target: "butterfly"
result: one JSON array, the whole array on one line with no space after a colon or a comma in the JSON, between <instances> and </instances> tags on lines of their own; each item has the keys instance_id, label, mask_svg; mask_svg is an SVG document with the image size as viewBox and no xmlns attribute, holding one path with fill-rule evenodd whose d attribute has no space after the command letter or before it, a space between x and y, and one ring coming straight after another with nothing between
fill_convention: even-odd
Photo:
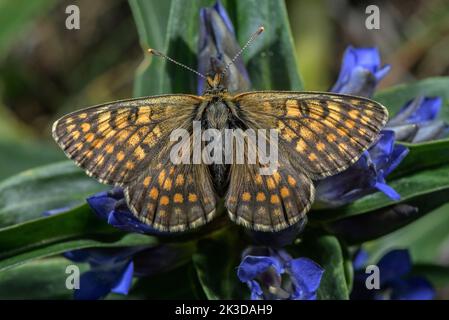
<instances>
[{"instance_id":1,"label":"butterfly","mask_svg":"<svg viewBox=\"0 0 449 320\"><path fill-rule=\"evenodd\" d=\"M388 112L384 106L366 98L330 93L315 92L265 91L246 92L233 95L222 85L225 71L211 76L205 76L185 66L181 65L205 78L208 87L203 95L181 94L171 94L118 101L86 108L66 115L54 123L52 131L55 140L68 156L90 176L103 183L122 187L130 210L140 221L160 231L179 232L197 228L212 220L218 213L216 209L222 198L231 221L256 231L276 232L293 225L305 216L314 201L314 186L312 181L334 175L346 169L358 159L377 139L388 118ZM197 121L209 129L274 129L278 135L278 146L277 168L269 175L261 174L262 163L205 164L173 163L170 154L175 142L169 137L174 130L181 128L190 133L189 145L194 139L193 121ZM254 142L246 138L245 145L249 150ZM247 43L244 48L264 29L260 28ZM153 54L171 59L152 49Z\"/></svg>"}]
</instances>

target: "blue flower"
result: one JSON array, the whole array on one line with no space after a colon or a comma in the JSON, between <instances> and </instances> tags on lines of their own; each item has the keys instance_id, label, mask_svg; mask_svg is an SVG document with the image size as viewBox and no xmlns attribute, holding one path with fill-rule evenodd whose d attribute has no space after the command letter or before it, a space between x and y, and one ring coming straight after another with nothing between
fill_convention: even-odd
<instances>
[{"instance_id":1,"label":"blue flower","mask_svg":"<svg viewBox=\"0 0 449 320\"><path fill-rule=\"evenodd\" d=\"M222 72L224 68L241 49L236 39L234 28L230 19L225 9L219 0L211 7L201 8L200 13L200 27L198 47L198 71L203 74L217 73ZM230 71L226 73L223 84L227 87L230 92L243 91L247 91L251 86L248 74L244 65L242 57L238 57L230 67ZM198 89L198 94L203 94L205 82L203 78L199 78Z\"/></svg>"},{"instance_id":2,"label":"blue flower","mask_svg":"<svg viewBox=\"0 0 449 320\"><path fill-rule=\"evenodd\" d=\"M408 149L401 145L395 145L395 133L390 130L382 130L378 141L365 152L357 162L346 170L340 173L317 182L316 203L314 208L329 208L341 206L352 202L366 195L377 191L381 191L393 200L400 200L400 195L386 183L385 179L399 164L408 153ZM380 56L377 48L358 48L348 47L344 55L342 68L338 79L332 90L333 92L371 97L377 84L390 70L390 66L381 67Z\"/></svg>"},{"instance_id":3,"label":"blue flower","mask_svg":"<svg viewBox=\"0 0 449 320\"><path fill-rule=\"evenodd\" d=\"M243 282L247 284L251 292L251 300L258 300L263 299L267 300L280 299L303 300L312 300L316 299L316 292L319 287L322 275L324 271L321 267L311 260L307 258L301 258L293 259L285 250L277 250L269 248L261 248L251 247L243 253L243 259L238 267L237 272L238 278Z\"/></svg>"},{"instance_id":4,"label":"blue flower","mask_svg":"<svg viewBox=\"0 0 449 320\"><path fill-rule=\"evenodd\" d=\"M390 65L381 66L381 62L380 55L377 48L354 48L350 46L345 50L341 70L336 83L330 91L339 93L370 97L374 92L376 86L379 81L384 78L391 69Z\"/></svg>"},{"instance_id":5,"label":"blue flower","mask_svg":"<svg viewBox=\"0 0 449 320\"><path fill-rule=\"evenodd\" d=\"M90 270L82 274L80 280L80 288L74 291L74 299L85 300L100 299L111 293L128 294L134 276L147 276L166 270L177 262L183 253L174 247L166 245L157 245L153 246L136 246L121 248L92 248L69 251L63 254L67 259L76 262L89 264ZM124 231L157 235L165 234L154 229L139 221L130 211L126 204L122 188L115 188L109 191L97 193L87 199L88 204L99 218L105 220L111 225ZM51 215L65 212L69 208L61 208L44 212L44 215Z\"/></svg>"},{"instance_id":6,"label":"blue flower","mask_svg":"<svg viewBox=\"0 0 449 320\"><path fill-rule=\"evenodd\" d=\"M397 140L415 143L439 139L447 136L449 132L449 128L448 124L441 120L436 119L442 108L442 101L441 97L427 97L419 96L407 102L394 117L391 118L387 124L387 128L394 131L396 134Z\"/></svg>"},{"instance_id":7,"label":"blue flower","mask_svg":"<svg viewBox=\"0 0 449 320\"><path fill-rule=\"evenodd\" d=\"M99 218L107 221L111 225L123 231L150 234L166 234L165 232L161 232L147 225L134 216L127 206L122 189L120 188L115 188L109 191L101 192L87 198L87 202L94 212Z\"/></svg>"},{"instance_id":8,"label":"blue flower","mask_svg":"<svg viewBox=\"0 0 449 320\"><path fill-rule=\"evenodd\" d=\"M422 276L411 275L412 264L408 250L393 250L384 255L377 264L379 271L379 289L367 289L366 282L370 273L366 274L363 267L368 257L365 251L361 250L356 253L353 266L355 270L354 285L351 295L351 299L362 299L366 300L370 299L381 300L391 299L392 300L432 300L435 296L435 291L430 282Z\"/></svg>"},{"instance_id":9,"label":"blue flower","mask_svg":"<svg viewBox=\"0 0 449 320\"><path fill-rule=\"evenodd\" d=\"M89 300L100 299L112 293L127 295L131 287L132 283L133 277L149 276L166 270L171 266L175 265L182 252L173 247L166 245L158 245L156 246L137 246L121 248L97 248L82 249L70 251L62 254L68 259L74 262L81 263L88 263L90 267L89 271L83 273L80 278L80 287L74 293L74 298L78 300Z\"/></svg>"},{"instance_id":10,"label":"blue flower","mask_svg":"<svg viewBox=\"0 0 449 320\"><path fill-rule=\"evenodd\" d=\"M131 286L134 272L134 264L131 257L142 248L127 248L118 250L92 249L86 249L76 250L64 253L65 257L75 262L82 263L89 263L90 270L82 274L80 280L80 287L74 293L74 298L78 300L90 300L102 298L112 292L127 295Z\"/></svg>"},{"instance_id":11,"label":"blue flower","mask_svg":"<svg viewBox=\"0 0 449 320\"><path fill-rule=\"evenodd\" d=\"M394 132L387 130L383 130L377 143L372 146L355 164L346 170L336 175L324 179L316 183L316 207L337 207L354 201L366 195L377 191L381 191L393 200L400 200L400 195L386 183L385 179L399 164L405 157L408 153L408 149L401 145L394 145Z\"/></svg>"}]
</instances>

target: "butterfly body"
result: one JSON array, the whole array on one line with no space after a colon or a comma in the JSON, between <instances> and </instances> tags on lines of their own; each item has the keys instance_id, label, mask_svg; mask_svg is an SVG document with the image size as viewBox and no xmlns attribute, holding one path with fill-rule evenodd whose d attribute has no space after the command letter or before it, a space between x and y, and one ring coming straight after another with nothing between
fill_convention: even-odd
<instances>
[{"instance_id":1,"label":"butterfly body","mask_svg":"<svg viewBox=\"0 0 449 320\"><path fill-rule=\"evenodd\" d=\"M388 117L388 113L382 105L365 98L318 92L258 91L231 95L221 84L221 75L207 78L208 88L202 96L183 94L164 95L113 102L76 111L61 118L53 125L53 136L64 152L91 176L104 183L123 187L129 209L143 222L161 231L179 232L199 227L214 218L218 201L221 197L232 221L251 229L270 232L282 230L296 223L306 214L314 200L313 179L320 179L342 171L359 159L362 154L377 138ZM209 129L217 130L222 138L226 130L273 130L278 136L276 169L268 174L262 172L267 166L259 156L253 162L209 163L199 156L200 162L175 163L171 157L174 146L179 142L171 140L171 133L178 129L184 130L188 135L181 153L191 160L195 158L195 141L200 141L201 147L208 145L201 137ZM244 140L244 150L257 149L252 140ZM201 132L194 131L196 123L201 124ZM220 151L222 157L227 151L224 144ZM261 136L268 141L268 133Z\"/></svg>"}]
</instances>

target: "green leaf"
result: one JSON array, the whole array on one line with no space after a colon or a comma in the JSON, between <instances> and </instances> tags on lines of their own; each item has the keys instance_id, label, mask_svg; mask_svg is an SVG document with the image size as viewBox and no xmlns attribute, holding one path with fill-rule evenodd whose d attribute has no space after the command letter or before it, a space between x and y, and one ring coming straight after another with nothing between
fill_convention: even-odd
<instances>
[{"instance_id":1,"label":"green leaf","mask_svg":"<svg viewBox=\"0 0 449 320\"><path fill-rule=\"evenodd\" d=\"M87 175L70 161L65 161L58 163L49 165L25 171L0 183L0 227L16 224L32 219L41 217L43 212L47 210L64 207L72 207L84 203L87 196L91 195L108 187L98 183Z\"/></svg>"},{"instance_id":2,"label":"green leaf","mask_svg":"<svg viewBox=\"0 0 449 320\"><path fill-rule=\"evenodd\" d=\"M298 245L293 248L294 252L295 252L294 257L306 257L311 259L320 265L324 270L320 286L316 297L321 300L326 300L330 299L335 300L344 300L349 299L349 292L347 283L352 281L352 276L346 272L352 272L347 267L343 254L342 248L337 238L331 235L318 235L313 232Z\"/></svg>"},{"instance_id":3,"label":"green leaf","mask_svg":"<svg viewBox=\"0 0 449 320\"><path fill-rule=\"evenodd\" d=\"M409 153L392 173L388 179L392 179L432 167L449 163L449 139L441 139L417 144L407 143L401 143L409 149Z\"/></svg>"},{"instance_id":4,"label":"green leaf","mask_svg":"<svg viewBox=\"0 0 449 320\"><path fill-rule=\"evenodd\" d=\"M237 277L237 267L240 262L240 258L241 248L239 248L231 232L226 232L219 237L211 239L204 239L198 243L198 250L193 256L193 260L196 272L200 283L208 300L231 299L244 298L244 293L248 291Z\"/></svg>"},{"instance_id":5,"label":"green leaf","mask_svg":"<svg viewBox=\"0 0 449 320\"><path fill-rule=\"evenodd\" d=\"M154 58L147 53L147 49L152 48L163 50L165 46L167 30L167 23L171 5L171 0L162 1L128 0L133 14L139 36L140 42L144 55L144 59L136 70L134 92L134 96L154 95L163 93L159 87L159 81L165 76L162 72L162 59Z\"/></svg>"},{"instance_id":6,"label":"green leaf","mask_svg":"<svg viewBox=\"0 0 449 320\"><path fill-rule=\"evenodd\" d=\"M290 31L284 3L280 1L266 1L262 2L253 0L243 1L230 1L222 1L232 17L239 17L234 21L238 41L243 45L261 24L266 27L265 33L245 52L244 56L250 76L256 89L271 89L298 90L302 89L302 83L298 75L293 43ZM213 5L215 1L209 0L203 0L192 2L187 6L183 0L172 0L169 16L164 47L157 48L176 60L191 67L196 68L197 64L197 47L199 28L199 16L200 8ZM162 59L153 56L150 61L148 57L139 69L135 84L135 94L139 96L167 93L196 93L197 77L192 73ZM151 47L151 42L154 37L150 21L152 14L144 14L153 8L146 5L144 0L135 0L131 3L143 49ZM143 14L136 9L143 8ZM165 10L160 16L165 17Z\"/></svg>"},{"instance_id":7,"label":"green leaf","mask_svg":"<svg viewBox=\"0 0 449 320\"><path fill-rule=\"evenodd\" d=\"M259 26L264 26L265 30L247 51L244 57L251 80L255 89L274 90L289 90L298 91L303 89L302 81L298 73L298 68L296 63L295 50L291 33L284 1L268 1L248 0L246 1L236 1L237 15L238 19L237 24L237 33L238 39L241 44L245 43L249 38L251 34L255 32Z\"/></svg>"},{"instance_id":8,"label":"green leaf","mask_svg":"<svg viewBox=\"0 0 449 320\"><path fill-rule=\"evenodd\" d=\"M422 212L426 212L446 202L449 196L449 165L439 167L418 172L412 175L399 178L389 182L389 185L397 191L401 195L401 199L396 202L392 200L382 193L377 192L362 198L349 205L333 210L315 210L310 216L311 221L329 221L365 213L389 206L395 204L405 202L411 205L417 206Z\"/></svg>"},{"instance_id":9,"label":"green leaf","mask_svg":"<svg viewBox=\"0 0 449 320\"><path fill-rule=\"evenodd\" d=\"M58 257L31 262L15 268L0 273L0 299L71 299L73 295L73 291L66 288L66 280L68 275L65 271L68 266L74 263L62 257ZM76 265L80 268L80 272L84 272L87 268L87 265L77 263Z\"/></svg>"},{"instance_id":10,"label":"green leaf","mask_svg":"<svg viewBox=\"0 0 449 320\"><path fill-rule=\"evenodd\" d=\"M392 233L366 244L366 249L370 254L370 262L378 261L380 257L390 250L398 248L408 248L412 256L414 263L423 264L433 264L443 258L445 253L449 251L449 236L447 227L449 224L449 204L445 204L439 208L429 213L425 216L414 222Z\"/></svg>"},{"instance_id":11,"label":"green leaf","mask_svg":"<svg viewBox=\"0 0 449 320\"><path fill-rule=\"evenodd\" d=\"M4 259L0 259L0 271L7 270L19 266L24 263L38 259L52 256L63 253L67 251L90 248L105 248L116 247L139 246L152 246L157 244L157 240L155 238L138 234L120 234L113 237L104 237L100 240L86 239L72 240L50 244L41 245L32 249L28 250Z\"/></svg>"},{"instance_id":12,"label":"green leaf","mask_svg":"<svg viewBox=\"0 0 449 320\"><path fill-rule=\"evenodd\" d=\"M87 205L83 205L67 212L52 216L38 219L0 229L0 270L6 269L31 260L61 253L70 250L91 247L125 246L138 245L155 245L159 243L156 237L137 234L129 234L122 232L96 217L90 210Z\"/></svg>"},{"instance_id":13,"label":"green leaf","mask_svg":"<svg viewBox=\"0 0 449 320\"><path fill-rule=\"evenodd\" d=\"M435 78L430 78L396 86L378 92L374 97L375 100L385 105L389 110L391 115L393 115L408 101L420 95L423 95L431 97L439 96L443 98L443 106L439 118L449 121L449 108L447 108L449 101L449 77L433 77Z\"/></svg>"}]
</instances>

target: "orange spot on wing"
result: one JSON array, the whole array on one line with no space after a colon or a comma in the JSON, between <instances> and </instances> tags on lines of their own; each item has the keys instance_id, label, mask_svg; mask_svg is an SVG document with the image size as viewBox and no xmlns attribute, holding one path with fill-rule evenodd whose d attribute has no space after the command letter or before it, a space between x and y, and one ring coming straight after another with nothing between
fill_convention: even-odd
<instances>
[{"instance_id":1,"label":"orange spot on wing","mask_svg":"<svg viewBox=\"0 0 449 320\"><path fill-rule=\"evenodd\" d=\"M256 198L257 201L261 202L266 200L266 197L264 193L262 192L258 192Z\"/></svg>"},{"instance_id":2,"label":"orange spot on wing","mask_svg":"<svg viewBox=\"0 0 449 320\"><path fill-rule=\"evenodd\" d=\"M189 201L192 202L196 202L198 199L197 195L192 193L189 193L188 198Z\"/></svg>"},{"instance_id":3,"label":"orange spot on wing","mask_svg":"<svg viewBox=\"0 0 449 320\"><path fill-rule=\"evenodd\" d=\"M288 197L290 193L288 188L286 187L282 187L280 190L281 196L284 198Z\"/></svg>"},{"instance_id":4,"label":"orange spot on wing","mask_svg":"<svg viewBox=\"0 0 449 320\"><path fill-rule=\"evenodd\" d=\"M90 143L94 140L95 136L93 133L87 133L85 137L86 141L86 142Z\"/></svg>"},{"instance_id":5,"label":"orange spot on wing","mask_svg":"<svg viewBox=\"0 0 449 320\"><path fill-rule=\"evenodd\" d=\"M299 152L304 152L306 150L307 146L304 139L300 139L300 141L299 139L296 145L296 150Z\"/></svg>"},{"instance_id":6,"label":"orange spot on wing","mask_svg":"<svg viewBox=\"0 0 449 320\"><path fill-rule=\"evenodd\" d=\"M110 154L114 151L114 146L113 144L109 144L105 147L105 151Z\"/></svg>"},{"instance_id":7,"label":"orange spot on wing","mask_svg":"<svg viewBox=\"0 0 449 320\"><path fill-rule=\"evenodd\" d=\"M172 186L172 180L168 178L167 178L164 183L163 189L164 188L166 190L170 190Z\"/></svg>"},{"instance_id":8,"label":"orange spot on wing","mask_svg":"<svg viewBox=\"0 0 449 320\"><path fill-rule=\"evenodd\" d=\"M174 202L177 203L183 203L183 198L182 194L178 193L177 192L174 196Z\"/></svg>"},{"instance_id":9,"label":"orange spot on wing","mask_svg":"<svg viewBox=\"0 0 449 320\"><path fill-rule=\"evenodd\" d=\"M175 185L177 186L181 186L183 185L185 180L183 174L179 174L179 176L178 174L175 181Z\"/></svg>"},{"instance_id":10,"label":"orange spot on wing","mask_svg":"<svg viewBox=\"0 0 449 320\"><path fill-rule=\"evenodd\" d=\"M335 134L330 133L330 134L327 135L326 138L329 142L335 142L337 138Z\"/></svg>"},{"instance_id":11,"label":"orange spot on wing","mask_svg":"<svg viewBox=\"0 0 449 320\"><path fill-rule=\"evenodd\" d=\"M82 125L81 123L81 128L83 132L86 132L90 130L91 126L89 123L83 123Z\"/></svg>"},{"instance_id":12,"label":"orange spot on wing","mask_svg":"<svg viewBox=\"0 0 449 320\"><path fill-rule=\"evenodd\" d=\"M248 192L244 192L242 195L242 200L245 201L250 201L251 199L251 194Z\"/></svg>"},{"instance_id":13,"label":"orange spot on wing","mask_svg":"<svg viewBox=\"0 0 449 320\"><path fill-rule=\"evenodd\" d=\"M137 146L133 153L134 153L134 155L137 159L138 160L143 160L145 157L145 153L143 149L139 146Z\"/></svg>"},{"instance_id":14,"label":"orange spot on wing","mask_svg":"<svg viewBox=\"0 0 449 320\"><path fill-rule=\"evenodd\" d=\"M287 179L288 183L292 186L295 186L296 184L296 180L290 175L288 175Z\"/></svg>"},{"instance_id":15,"label":"orange spot on wing","mask_svg":"<svg viewBox=\"0 0 449 320\"><path fill-rule=\"evenodd\" d=\"M122 161L125 157L125 155L123 151L119 151L116 156L116 157L118 161Z\"/></svg>"},{"instance_id":16,"label":"orange spot on wing","mask_svg":"<svg viewBox=\"0 0 449 320\"><path fill-rule=\"evenodd\" d=\"M153 187L150 191L149 195L151 199L156 200L158 198L159 192L157 188L155 187Z\"/></svg>"},{"instance_id":17,"label":"orange spot on wing","mask_svg":"<svg viewBox=\"0 0 449 320\"><path fill-rule=\"evenodd\" d=\"M274 204L278 204L280 201L279 197L277 196L279 195L271 195L270 200L271 203Z\"/></svg>"},{"instance_id":18,"label":"orange spot on wing","mask_svg":"<svg viewBox=\"0 0 449 320\"><path fill-rule=\"evenodd\" d=\"M134 169L135 165L132 161L127 161L125 166L126 168L126 169L130 170Z\"/></svg>"},{"instance_id":19,"label":"orange spot on wing","mask_svg":"<svg viewBox=\"0 0 449 320\"><path fill-rule=\"evenodd\" d=\"M310 153L308 157L310 161L316 161L318 159L315 153Z\"/></svg>"},{"instance_id":20,"label":"orange spot on wing","mask_svg":"<svg viewBox=\"0 0 449 320\"><path fill-rule=\"evenodd\" d=\"M273 178L269 177L266 180L268 189L272 190L276 188L276 184Z\"/></svg>"},{"instance_id":21,"label":"orange spot on wing","mask_svg":"<svg viewBox=\"0 0 449 320\"><path fill-rule=\"evenodd\" d=\"M316 145L317 150L321 151L325 150L326 147L324 143L320 142Z\"/></svg>"},{"instance_id":22,"label":"orange spot on wing","mask_svg":"<svg viewBox=\"0 0 449 320\"><path fill-rule=\"evenodd\" d=\"M164 182L166 175L165 170L163 170L159 173L158 177L158 181L159 185L161 185L162 186Z\"/></svg>"},{"instance_id":23,"label":"orange spot on wing","mask_svg":"<svg viewBox=\"0 0 449 320\"><path fill-rule=\"evenodd\" d=\"M152 178L150 177L152 176L146 176L144 180L143 181L143 185L146 187L148 187L150 183Z\"/></svg>"}]
</instances>

